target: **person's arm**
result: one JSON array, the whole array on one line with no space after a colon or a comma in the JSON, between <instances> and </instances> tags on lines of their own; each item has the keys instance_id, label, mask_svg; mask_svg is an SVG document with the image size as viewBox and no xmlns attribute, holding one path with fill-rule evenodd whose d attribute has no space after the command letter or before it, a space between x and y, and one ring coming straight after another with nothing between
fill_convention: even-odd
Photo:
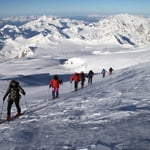
<instances>
[{"instance_id":1,"label":"person's arm","mask_svg":"<svg viewBox=\"0 0 150 150\"><path fill-rule=\"evenodd\" d=\"M21 92L24 96L26 94L24 90L24 88L23 90L21 86L19 86L20 93Z\"/></svg>"},{"instance_id":2,"label":"person's arm","mask_svg":"<svg viewBox=\"0 0 150 150\"><path fill-rule=\"evenodd\" d=\"M10 88L8 88L3 98L3 100L4 102L6 98L10 92Z\"/></svg>"}]
</instances>

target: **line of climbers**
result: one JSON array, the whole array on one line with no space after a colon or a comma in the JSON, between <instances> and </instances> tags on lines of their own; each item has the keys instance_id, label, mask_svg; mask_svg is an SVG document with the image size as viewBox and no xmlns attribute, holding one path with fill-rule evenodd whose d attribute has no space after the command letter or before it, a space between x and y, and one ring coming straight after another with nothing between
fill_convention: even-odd
<instances>
[{"instance_id":1,"label":"line of climbers","mask_svg":"<svg viewBox=\"0 0 150 150\"><path fill-rule=\"evenodd\" d=\"M85 77L89 78L88 79L88 83L91 84L92 84L92 80L94 73L91 69L88 74L89 75L84 75L86 74L82 71L81 73L75 73L70 77L70 81L71 83L74 82L74 88L76 92L78 89L78 84L81 80L81 88L82 88L84 87ZM61 81L57 75L54 75L52 79L50 80L49 84L49 88L53 87L52 88L52 99L58 98L59 96L59 87L61 83L62 85L62 79Z\"/></svg>"},{"instance_id":2,"label":"line of climbers","mask_svg":"<svg viewBox=\"0 0 150 150\"><path fill-rule=\"evenodd\" d=\"M76 92L78 89L78 84L80 80L81 82L81 88L84 88L84 84L86 76L88 79L88 84L92 84L92 81L94 73L91 69L87 75L85 75L85 73L83 71L80 73L75 72L70 78L70 80L71 84L74 80L74 88Z\"/></svg>"},{"instance_id":3,"label":"line of climbers","mask_svg":"<svg viewBox=\"0 0 150 150\"><path fill-rule=\"evenodd\" d=\"M107 70L103 68L101 72L103 78L104 78L107 72ZM111 67L109 69L109 75L111 75L114 69Z\"/></svg>"},{"instance_id":4,"label":"line of climbers","mask_svg":"<svg viewBox=\"0 0 150 150\"><path fill-rule=\"evenodd\" d=\"M92 84L93 77L94 73L92 70L90 70L87 75L82 71L79 73L75 72L70 78L70 83L74 82L74 90L77 91L78 89L78 85L81 80L81 88L84 88L85 79L87 76L88 80L88 84ZM62 79L61 81L57 75L55 75L54 74L53 79L51 79L49 83L49 87L52 87L52 99L58 98L59 96L59 85L62 84ZM101 73L102 73L102 74L104 78L107 71L104 68ZM113 68L109 68L109 74L111 75L113 71Z\"/></svg>"},{"instance_id":5,"label":"line of climbers","mask_svg":"<svg viewBox=\"0 0 150 150\"><path fill-rule=\"evenodd\" d=\"M19 104L20 103L21 95L21 94L24 95L26 94L24 90L19 84L19 82L12 80L9 84L9 86L3 98L3 103L8 95L7 115L6 120L10 120L11 116L11 108L13 104L14 103L15 103L17 111L16 117L17 115L18 117L21 113L21 109ZM70 81L71 83L74 82L74 90L77 91L78 89L78 85L81 80L81 88L84 88L85 79L87 76L88 80L88 84L92 84L93 77L94 73L91 69L86 76L85 73L83 71L79 73L75 72L70 78ZM53 87L52 88L52 98L54 99L59 97L59 87L61 83L62 85L62 79L61 81L57 75L54 75L52 79L50 80L49 84L49 88ZM103 74L103 76L104 78L107 71L104 68L101 73ZM113 70L111 67L109 70L109 74L111 75Z\"/></svg>"}]
</instances>

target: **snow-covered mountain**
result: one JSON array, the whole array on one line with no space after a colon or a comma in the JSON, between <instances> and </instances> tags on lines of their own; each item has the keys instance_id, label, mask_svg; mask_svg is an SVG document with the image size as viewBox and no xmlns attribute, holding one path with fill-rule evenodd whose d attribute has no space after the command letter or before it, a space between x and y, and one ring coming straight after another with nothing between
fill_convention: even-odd
<instances>
[{"instance_id":1,"label":"snow-covered mountain","mask_svg":"<svg viewBox=\"0 0 150 150\"><path fill-rule=\"evenodd\" d=\"M0 55L6 57L13 58L32 55L35 51L34 50L38 48L47 48L57 44L58 43L67 40L78 43L95 44L107 43L107 44L111 43L119 44L123 46L142 46L146 44L150 43L150 19L142 17L129 15L125 14L113 16L101 20L97 22L90 22L75 20L67 18L63 18L51 16L44 16L36 18L24 19L20 25L8 24L8 20L0 29ZM42 46L44 42L44 47ZM15 21L18 22L18 20Z\"/></svg>"},{"instance_id":2,"label":"snow-covered mountain","mask_svg":"<svg viewBox=\"0 0 150 150\"><path fill-rule=\"evenodd\" d=\"M16 120L0 124L0 149L5 150L149 150L150 146L150 132L149 128L150 124L149 114L150 106L150 96L149 92L150 86L150 55L149 32L149 18L126 15L118 15L103 19L97 22L88 22L80 20L73 20L68 18L50 17L45 16L31 19L27 21L24 17L23 22L15 25L15 22L1 26L0 33L0 66L1 70L0 75L0 95L1 99L0 106L0 119L5 118L7 113L7 102L2 102L3 97L8 87L9 83L12 79L19 81L21 86L26 92L26 96L22 96L20 103L22 110L27 110L27 112ZM87 74L90 70L94 70L93 84L89 85L87 79L84 88L80 90L80 82L78 91L74 92L74 85L70 83L69 78L74 72L79 72L83 71ZM51 96L52 89L49 89L49 81L56 73L63 82L60 86L60 98L53 101L48 101ZM106 78L102 78L101 71L104 67L107 71L111 66L114 70L112 75L106 74ZM16 109L13 104L12 111L12 115L16 114ZM7 59L9 58L20 58L18 59Z\"/></svg>"}]
</instances>

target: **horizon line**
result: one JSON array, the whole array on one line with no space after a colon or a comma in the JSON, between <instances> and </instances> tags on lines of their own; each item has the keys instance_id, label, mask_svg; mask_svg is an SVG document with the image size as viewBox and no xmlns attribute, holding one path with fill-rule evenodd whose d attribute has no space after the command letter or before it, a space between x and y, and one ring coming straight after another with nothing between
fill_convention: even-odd
<instances>
[{"instance_id":1,"label":"horizon line","mask_svg":"<svg viewBox=\"0 0 150 150\"><path fill-rule=\"evenodd\" d=\"M41 13L37 14L39 13L33 14L35 13L31 14L26 14L10 15L0 15L0 18L6 18L19 17L23 17L38 16L36 17L41 16L45 16L43 15L47 16L51 16L66 17L81 17L94 16L92 17L96 16L94 17L99 16L109 16L113 15L126 14L132 15L145 16L149 17L150 15L149 13L133 13L119 12L121 13L117 12L119 13L115 12L117 13L91 13L87 14L89 13L83 14L84 13L80 14L71 14L67 15L69 14L55 13L56 14L52 13Z\"/></svg>"}]
</instances>

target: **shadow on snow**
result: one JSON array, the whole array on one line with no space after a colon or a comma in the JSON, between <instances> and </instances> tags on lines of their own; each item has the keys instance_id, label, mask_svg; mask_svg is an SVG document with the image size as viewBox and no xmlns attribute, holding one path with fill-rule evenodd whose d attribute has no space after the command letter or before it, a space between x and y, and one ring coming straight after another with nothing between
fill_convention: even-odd
<instances>
[{"instance_id":1,"label":"shadow on snow","mask_svg":"<svg viewBox=\"0 0 150 150\"><path fill-rule=\"evenodd\" d=\"M44 73L40 74L36 74L28 75L23 76L25 75L19 75L15 77L2 79L0 80L15 80L19 82L23 82L26 86L43 86L48 85L50 80L52 79L54 75L52 75L48 73ZM60 74L62 75L57 74L60 80L63 80L61 81L65 82L69 81L69 77L73 74Z\"/></svg>"}]
</instances>

